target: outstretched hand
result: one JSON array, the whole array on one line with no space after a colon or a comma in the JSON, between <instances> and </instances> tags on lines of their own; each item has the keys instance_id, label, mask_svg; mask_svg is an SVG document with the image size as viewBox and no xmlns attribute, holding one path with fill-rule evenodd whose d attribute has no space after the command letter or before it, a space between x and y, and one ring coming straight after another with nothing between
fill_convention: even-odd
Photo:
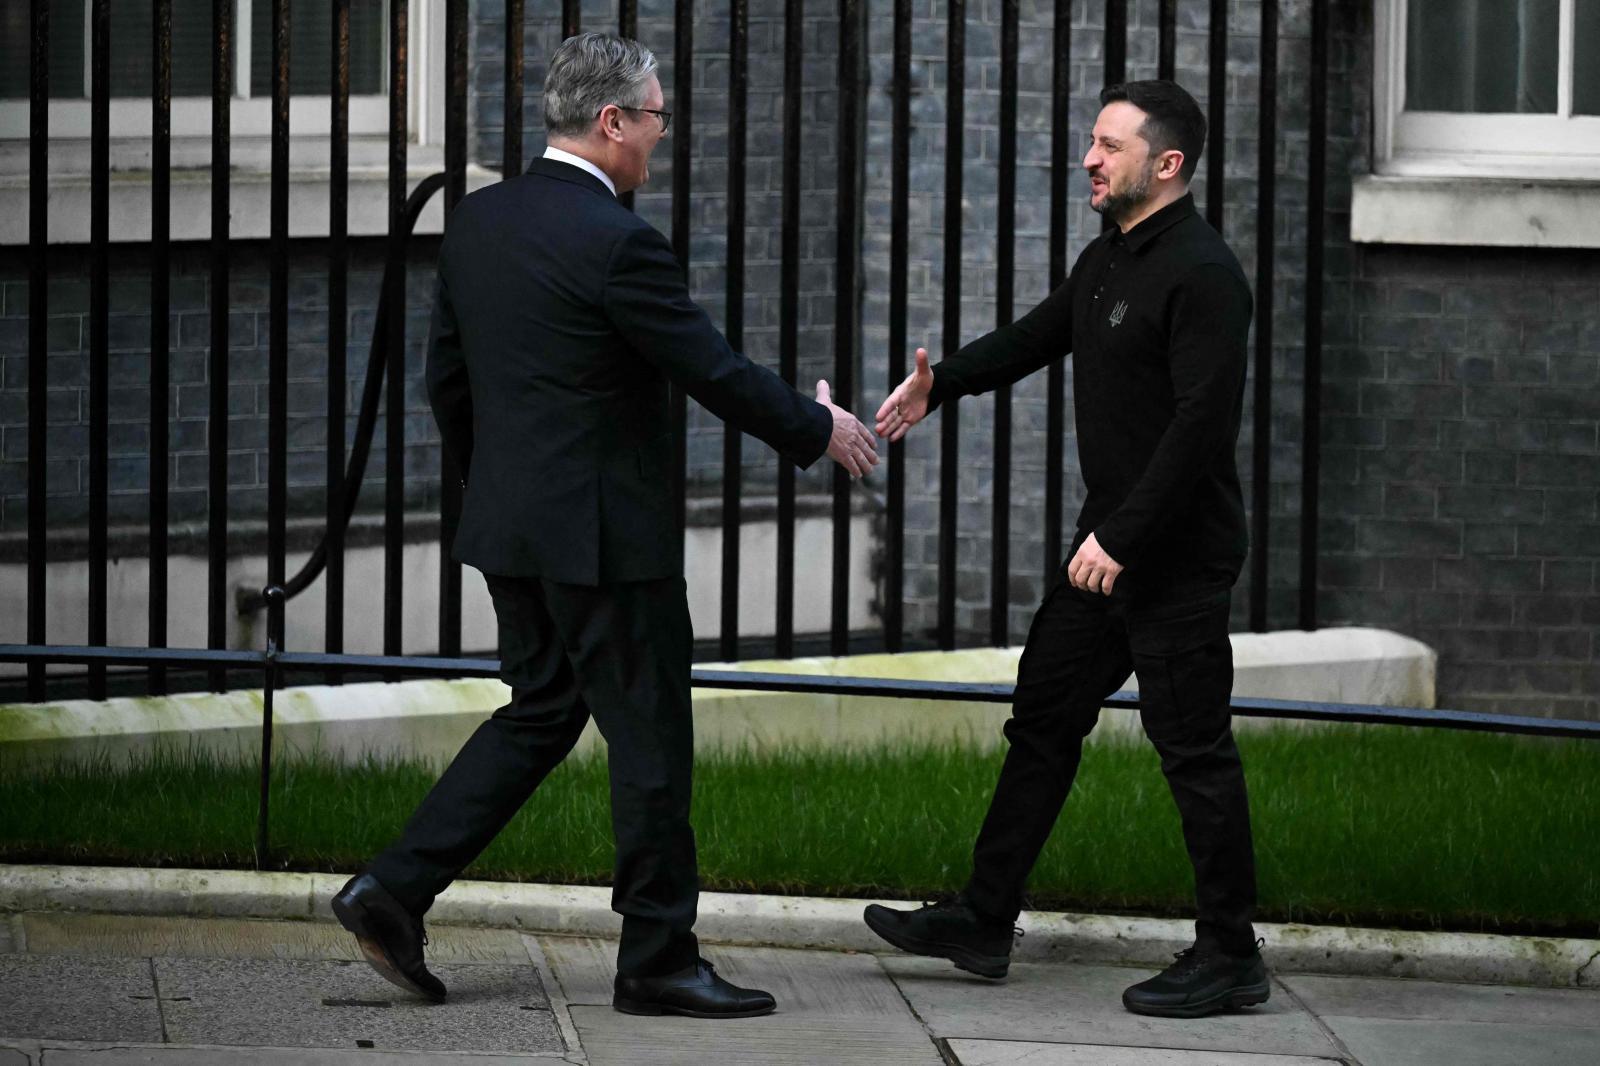
<instances>
[{"instance_id":1,"label":"outstretched hand","mask_svg":"<svg viewBox=\"0 0 1600 1066\"><path fill-rule=\"evenodd\" d=\"M863 477L878 461L875 441L872 435L854 415L832 403L830 388L826 380L818 380L815 400L828 409L833 419L833 429L826 453L854 478Z\"/></svg>"},{"instance_id":2,"label":"outstretched hand","mask_svg":"<svg viewBox=\"0 0 1600 1066\"><path fill-rule=\"evenodd\" d=\"M899 441L910 428L927 416L934 376L929 365L927 349L918 347L915 353L915 368L884 402L876 413L876 432L881 437L885 437L892 443Z\"/></svg>"}]
</instances>

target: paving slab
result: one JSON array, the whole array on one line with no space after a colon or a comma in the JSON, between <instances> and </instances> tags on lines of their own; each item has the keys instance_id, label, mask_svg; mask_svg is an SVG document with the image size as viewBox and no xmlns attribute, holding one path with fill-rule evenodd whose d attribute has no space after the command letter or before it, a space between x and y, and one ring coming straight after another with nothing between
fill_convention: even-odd
<instances>
[{"instance_id":1,"label":"paving slab","mask_svg":"<svg viewBox=\"0 0 1600 1066\"><path fill-rule=\"evenodd\" d=\"M952 1040L947 1043L960 1066L1329 1066L1343 1060L1323 1058L1169 1049L1131 1048L1086 1044L1064 1044L1001 1040Z\"/></svg>"},{"instance_id":2,"label":"paving slab","mask_svg":"<svg viewBox=\"0 0 1600 1066\"><path fill-rule=\"evenodd\" d=\"M24 934L28 951L35 953L159 957L362 960L355 938L335 924L322 922L106 915L59 912L32 912L15 916ZM476 964L525 965L530 959L518 933L507 931L429 925L429 964L451 965Z\"/></svg>"},{"instance_id":3,"label":"paving slab","mask_svg":"<svg viewBox=\"0 0 1600 1066\"><path fill-rule=\"evenodd\" d=\"M1313 1017L1279 989L1266 1005L1194 1020L1151 1018L1130 1013L1120 1005L1123 988L1150 975L1148 970L1100 966L1064 966L1013 963L1006 981L993 982L962 973L943 960L885 955L882 962L916 1012L936 1035L952 1039L1007 1039L1045 1043L1077 1043L1338 1058L1338 1049L1324 1034Z\"/></svg>"},{"instance_id":4,"label":"paving slab","mask_svg":"<svg viewBox=\"0 0 1600 1066\"><path fill-rule=\"evenodd\" d=\"M0 1048L0 1066L33 1066L33 1059L31 1055L19 1049L7 1048Z\"/></svg>"},{"instance_id":5,"label":"paving slab","mask_svg":"<svg viewBox=\"0 0 1600 1066\"><path fill-rule=\"evenodd\" d=\"M1322 1020L1364 1066L1546 1066L1588 1066L1600 1062L1600 1029L1589 1027L1518 1025L1498 1023L1379 1019L1332 1016Z\"/></svg>"},{"instance_id":6,"label":"paving slab","mask_svg":"<svg viewBox=\"0 0 1600 1066\"><path fill-rule=\"evenodd\" d=\"M150 962L140 959L83 958L21 954L0 954L0 1038L161 1041L163 1034Z\"/></svg>"},{"instance_id":7,"label":"paving slab","mask_svg":"<svg viewBox=\"0 0 1600 1066\"><path fill-rule=\"evenodd\" d=\"M1537 989L1508 986L1490 986L1382 978L1298 976L1279 978L1309 1010L1320 1016L1332 1015L1403 1020L1429 1020L1600 1028L1600 990Z\"/></svg>"},{"instance_id":8,"label":"paving slab","mask_svg":"<svg viewBox=\"0 0 1600 1066\"><path fill-rule=\"evenodd\" d=\"M865 1015L848 1018L816 1014L775 1014L760 1018L719 1021L668 1017L650 1018L621 1015L607 1006L573 1006L572 1015L591 1066L701 1066L711 1063L727 1063L742 1066L943 1066L944 1060L922 1028Z\"/></svg>"},{"instance_id":9,"label":"paving slab","mask_svg":"<svg viewBox=\"0 0 1600 1066\"><path fill-rule=\"evenodd\" d=\"M450 990L448 1003L432 1004L388 984L364 964L331 961L200 959L161 958L153 961L161 993L167 1036L172 1043L296 1047L401 1049L517 1053L564 1050L564 1045L534 967L479 964L434 969Z\"/></svg>"},{"instance_id":10,"label":"paving slab","mask_svg":"<svg viewBox=\"0 0 1600 1066\"><path fill-rule=\"evenodd\" d=\"M19 953L24 950L22 941L17 932L18 917L12 915L0 914L0 954Z\"/></svg>"},{"instance_id":11,"label":"paving slab","mask_svg":"<svg viewBox=\"0 0 1600 1066\"><path fill-rule=\"evenodd\" d=\"M736 985L765 989L774 995L780 1012L794 1014L828 1013L844 1017L865 1016L911 1019L903 998L874 956L861 953L808 952L791 949L705 946L702 951L720 975ZM615 969L616 942L589 938L541 937L539 941L569 1004L610 1006Z\"/></svg>"},{"instance_id":12,"label":"paving slab","mask_svg":"<svg viewBox=\"0 0 1600 1066\"><path fill-rule=\"evenodd\" d=\"M715 947L704 952L722 976L736 984L767 989L778 1000L778 1011L766 1017L720 1021L676 1018L639 1018L610 1009L616 943L597 939L543 937L538 940L566 997L585 1052L593 1066L698 1066L709 1061L755 1066L938 1065L943 1061L927 1033L873 956L767 948Z\"/></svg>"},{"instance_id":13,"label":"paving slab","mask_svg":"<svg viewBox=\"0 0 1600 1066\"><path fill-rule=\"evenodd\" d=\"M32 1066L373 1066L374 1051L290 1048L182 1047L165 1046L139 1047L117 1045L96 1047L79 1044L68 1047L44 1044L42 1057L33 1060ZM493 1055L390 1051L381 1052L383 1062L404 1066L549 1066L552 1055ZM1 1051L0 1066L14 1066Z\"/></svg>"}]
</instances>

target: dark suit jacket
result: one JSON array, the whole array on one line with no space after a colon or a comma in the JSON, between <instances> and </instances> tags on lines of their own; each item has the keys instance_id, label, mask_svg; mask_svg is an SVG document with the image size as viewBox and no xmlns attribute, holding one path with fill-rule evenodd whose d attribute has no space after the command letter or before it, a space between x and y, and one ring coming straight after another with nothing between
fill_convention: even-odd
<instances>
[{"instance_id":1,"label":"dark suit jacket","mask_svg":"<svg viewBox=\"0 0 1600 1066\"><path fill-rule=\"evenodd\" d=\"M802 469L824 454L833 427L829 411L732 349L688 294L680 265L663 235L619 203L597 178L570 164L539 158L524 175L473 192L454 209L443 245L426 372L429 397L447 448L457 457L466 481L463 511L454 542L454 557L487 573L590 585L681 576L682 548L672 491L668 381L675 383L717 416L764 441Z\"/></svg>"}]
</instances>

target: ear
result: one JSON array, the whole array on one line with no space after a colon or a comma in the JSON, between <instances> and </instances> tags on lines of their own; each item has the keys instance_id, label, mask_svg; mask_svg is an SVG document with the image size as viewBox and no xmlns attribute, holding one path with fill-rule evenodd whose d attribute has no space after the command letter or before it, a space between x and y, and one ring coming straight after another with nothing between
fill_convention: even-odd
<instances>
[{"instance_id":1,"label":"ear","mask_svg":"<svg viewBox=\"0 0 1600 1066\"><path fill-rule=\"evenodd\" d=\"M598 117L598 121L602 131L608 139L620 142L623 138L621 128L621 110L617 105L609 104L603 108Z\"/></svg>"},{"instance_id":2,"label":"ear","mask_svg":"<svg viewBox=\"0 0 1600 1066\"><path fill-rule=\"evenodd\" d=\"M1162 153L1156 171L1158 178L1168 180L1177 178L1180 174L1185 158L1182 150L1172 149Z\"/></svg>"}]
</instances>

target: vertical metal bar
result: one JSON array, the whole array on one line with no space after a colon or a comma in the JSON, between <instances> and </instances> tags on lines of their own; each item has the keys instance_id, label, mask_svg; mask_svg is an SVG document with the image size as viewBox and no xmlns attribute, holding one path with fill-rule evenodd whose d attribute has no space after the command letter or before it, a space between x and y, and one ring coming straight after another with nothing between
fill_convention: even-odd
<instances>
[{"instance_id":1,"label":"vertical metal bar","mask_svg":"<svg viewBox=\"0 0 1600 1066\"><path fill-rule=\"evenodd\" d=\"M407 194L407 120L408 0L390 0L389 227L386 273L388 283L386 335L387 345L386 388L385 519L383 646L385 655L401 655L404 529L404 466L406 290L406 243L404 231L404 213Z\"/></svg>"},{"instance_id":2,"label":"vertical metal bar","mask_svg":"<svg viewBox=\"0 0 1600 1066\"><path fill-rule=\"evenodd\" d=\"M1251 630L1266 632L1269 572L1270 480L1273 330L1274 324L1277 88L1278 0L1261 0L1258 142L1257 266L1255 301L1255 373L1253 398L1251 575L1249 613Z\"/></svg>"},{"instance_id":3,"label":"vertical metal bar","mask_svg":"<svg viewBox=\"0 0 1600 1066\"><path fill-rule=\"evenodd\" d=\"M1051 133L1049 286L1053 291L1067 280L1066 258L1068 234L1067 197L1068 178L1073 165L1069 136L1071 80L1071 0L1055 0L1053 19L1052 116ZM1047 590L1063 561L1063 509L1065 378L1064 360L1057 359L1047 369L1046 470L1043 559L1044 584Z\"/></svg>"},{"instance_id":4,"label":"vertical metal bar","mask_svg":"<svg viewBox=\"0 0 1600 1066\"><path fill-rule=\"evenodd\" d=\"M288 367L287 342L290 91L290 0L271 0L271 161L269 203L269 284L268 457L267 588L268 634L267 658L263 679L262 732L255 863L258 870L267 863L270 848L269 825L271 761L275 690L279 680L273 657L284 646L287 465L287 419Z\"/></svg>"},{"instance_id":5,"label":"vertical metal bar","mask_svg":"<svg viewBox=\"0 0 1600 1066\"><path fill-rule=\"evenodd\" d=\"M1305 316L1305 352L1301 488L1299 628L1307 630L1317 629L1318 603L1317 573L1320 452L1320 418L1324 256L1323 251L1326 190L1327 89L1328 67L1328 0L1312 0L1312 78L1308 141L1308 181Z\"/></svg>"},{"instance_id":6,"label":"vertical metal bar","mask_svg":"<svg viewBox=\"0 0 1600 1066\"><path fill-rule=\"evenodd\" d=\"M579 33L581 26L581 5L580 0L562 0L562 36L564 40Z\"/></svg>"},{"instance_id":7,"label":"vertical metal bar","mask_svg":"<svg viewBox=\"0 0 1600 1066\"><path fill-rule=\"evenodd\" d=\"M857 351L857 296L860 235L859 231L858 174L860 154L860 83L863 33L861 0L840 0L838 91L839 95L837 197L834 399L843 406L854 408L854 373ZM845 470L836 466L833 473L833 558L830 648L833 655L844 655L849 648L849 577L851 528L851 478Z\"/></svg>"},{"instance_id":8,"label":"vertical metal bar","mask_svg":"<svg viewBox=\"0 0 1600 1066\"><path fill-rule=\"evenodd\" d=\"M1105 59L1104 80L1106 85L1121 83L1126 80L1126 63L1128 26L1127 13L1127 0L1106 0L1104 53Z\"/></svg>"},{"instance_id":9,"label":"vertical metal bar","mask_svg":"<svg viewBox=\"0 0 1600 1066\"><path fill-rule=\"evenodd\" d=\"M288 389L287 316L288 312L289 130L290 0L271 0L271 106L269 216L268 377L267 413L268 431L267 477L268 514L267 531L267 582L270 587L281 587L285 579L287 466L287 401ZM275 628L268 635L280 649L284 643L284 633ZM273 621L282 626L282 610Z\"/></svg>"},{"instance_id":10,"label":"vertical metal bar","mask_svg":"<svg viewBox=\"0 0 1600 1066\"><path fill-rule=\"evenodd\" d=\"M996 325L1001 327L1011 322L1014 313L1016 173L1019 23L1018 0L1002 0L1000 100ZM1012 435L1012 397L1009 385L996 389L993 450L990 617L990 643L997 646L1009 645L1010 494Z\"/></svg>"},{"instance_id":11,"label":"vertical metal bar","mask_svg":"<svg viewBox=\"0 0 1600 1066\"><path fill-rule=\"evenodd\" d=\"M693 32L694 0L675 0L673 165L672 224L671 242L687 282L689 274L690 250L691 141L693 89ZM687 395L679 386L669 388L670 417L673 427L673 461L671 466L678 529L685 527L687 507Z\"/></svg>"},{"instance_id":12,"label":"vertical metal bar","mask_svg":"<svg viewBox=\"0 0 1600 1066\"><path fill-rule=\"evenodd\" d=\"M88 645L106 644L108 560L109 287L110 73L109 0L93 0L91 7L91 205L89 400L90 411L89 476ZM88 670L89 698L98 700L106 697L106 674L104 664L91 664Z\"/></svg>"},{"instance_id":13,"label":"vertical metal bar","mask_svg":"<svg viewBox=\"0 0 1600 1066\"><path fill-rule=\"evenodd\" d=\"M1162 79L1173 79L1175 75L1176 55L1176 24L1177 0L1160 0L1158 19L1159 32L1158 77Z\"/></svg>"},{"instance_id":14,"label":"vertical metal bar","mask_svg":"<svg viewBox=\"0 0 1600 1066\"><path fill-rule=\"evenodd\" d=\"M1206 216L1211 225L1220 232L1223 226L1226 147L1226 62L1228 43L1228 0L1212 0L1210 12L1208 67L1208 122L1209 132L1207 149L1208 163L1206 189L1207 199Z\"/></svg>"},{"instance_id":15,"label":"vertical metal bar","mask_svg":"<svg viewBox=\"0 0 1600 1066\"><path fill-rule=\"evenodd\" d=\"M799 293L801 105L804 0L785 0L785 16L781 233L780 272L780 377L793 387L797 378ZM794 466L782 460L778 463L775 652L780 659L794 655L794 582L796 515Z\"/></svg>"},{"instance_id":16,"label":"vertical metal bar","mask_svg":"<svg viewBox=\"0 0 1600 1066\"><path fill-rule=\"evenodd\" d=\"M620 0L619 7L619 35L627 39L633 39L637 37L637 0ZM634 206L634 192L630 190L623 193L618 198L620 203L631 211Z\"/></svg>"},{"instance_id":17,"label":"vertical metal bar","mask_svg":"<svg viewBox=\"0 0 1600 1066\"><path fill-rule=\"evenodd\" d=\"M149 577L147 640L151 648L167 646L168 565L167 561L169 496L168 469L169 456L170 236L171 51L172 31L172 0L155 0L152 39L153 63L151 197L151 324L149 377L150 383L148 561ZM148 671L148 691L153 695L166 692L166 670L155 664Z\"/></svg>"},{"instance_id":18,"label":"vertical metal bar","mask_svg":"<svg viewBox=\"0 0 1600 1066\"><path fill-rule=\"evenodd\" d=\"M908 262L909 250L909 166L912 0L894 0L893 109L891 160L891 225L888 378L885 395L897 388L907 373ZM888 448L886 567L884 617L886 650L894 653L904 649L905 446L896 444Z\"/></svg>"},{"instance_id":19,"label":"vertical metal bar","mask_svg":"<svg viewBox=\"0 0 1600 1066\"><path fill-rule=\"evenodd\" d=\"M524 73L524 36L525 0L505 0L505 34L503 168L503 177L511 177L521 174L523 169Z\"/></svg>"},{"instance_id":20,"label":"vertical metal bar","mask_svg":"<svg viewBox=\"0 0 1600 1066\"><path fill-rule=\"evenodd\" d=\"M232 66L233 0L213 0L213 46L210 283L210 324L208 442L208 648L225 648L227 615L228 429L229 389L229 245ZM226 673L220 666L209 671L209 686L218 692L226 688Z\"/></svg>"},{"instance_id":21,"label":"vertical metal bar","mask_svg":"<svg viewBox=\"0 0 1600 1066\"><path fill-rule=\"evenodd\" d=\"M445 53L447 97L445 123L445 218L447 227L454 209L465 195L467 155L468 45L467 0L447 0ZM462 509L463 493L459 459L441 443L441 514L438 653L447 657L461 654L462 572L460 563L451 557L453 542Z\"/></svg>"},{"instance_id":22,"label":"vertical metal bar","mask_svg":"<svg viewBox=\"0 0 1600 1066\"><path fill-rule=\"evenodd\" d=\"M942 357L948 358L960 348L960 323L965 71L965 0L949 0L947 35L946 149L945 153ZM946 401L941 410L940 476L936 637L939 648L947 650L955 648L957 509L959 493L959 437L961 406L957 400Z\"/></svg>"},{"instance_id":23,"label":"vertical metal bar","mask_svg":"<svg viewBox=\"0 0 1600 1066\"><path fill-rule=\"evenodd\" d=\"M1126 81L1127 18L1127 0L1107 0L1105 14L1105 59L1103 75L1106 86ZM1102 215L1101 220L1101 230L1111 229L1115 224L1110 215Z\"/></svg>"},{"instance_id":24,"label":"vertical metal bar","mask_svg":"<svg viewBox=\"0 0 1600 1066\"><path fill-rule=\"evenodd\" d=\"M729 86L726 244L725 335L735 350L743 347L745 243L745 160L747 96L748 0L729 0ZM724 424L721 533L722 549L720 638L722 659L733 660L739 658L740 538L742 498L742 434L736 426Z\"/></svg>"},{"instance_id":25,"label":"vertical metal bar","mask_svg":"<svg viewBox=\"0 0 1600 1066\"><path fill-rule=\"evenodd\" d=\"M270 855L270 791L275 692L279 682L279 672L276 665L278 646L273 638L269 636L263 670L263 699L261 748L259 763L257 823L254 850L254 863L257 870L267 867ZM283 590L276 586L267 594L269 617L276 616L281 618L285 606Z\"/></svg>"},{"instance_id":26,"label":"vertical metal bar","mask_svg":"<svg viewBox=\"0 0 1600 1066\"><path fill-rule=\"evenodd\" d=\"M329 337L327 385L326 514L327 562L325 612L325 650L332 655L343 652L345 571L345 438L347 391L348 295L348 196L350 49L350 0L334 0L332 7L332 55L333 85L330 114ZM343 671L329 670L327 680L331 684L341 683Z\"/></svg>"},{"instance_id":27,"label":"vertical metal bar","mask_svg":"<svg viewBox=\"0 0 1600 1066\"><path fill-rule=\"evenodd\" d=\"M29 282L29 354L27 366L28 412L28 503L27 630L29 643L40 645L46 643L47 571L47 480L48 298L49 0L32 0L29 67L30 87ZM31 661L28 666L28 699L33 702L43 702L46 693L44 664Z\"/></svg>"}]
</instances>

